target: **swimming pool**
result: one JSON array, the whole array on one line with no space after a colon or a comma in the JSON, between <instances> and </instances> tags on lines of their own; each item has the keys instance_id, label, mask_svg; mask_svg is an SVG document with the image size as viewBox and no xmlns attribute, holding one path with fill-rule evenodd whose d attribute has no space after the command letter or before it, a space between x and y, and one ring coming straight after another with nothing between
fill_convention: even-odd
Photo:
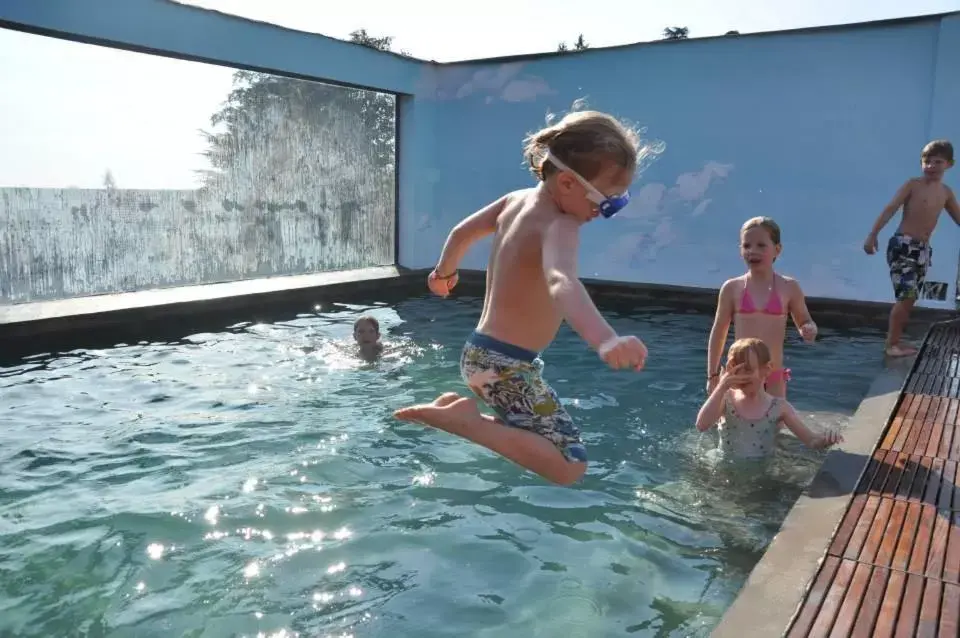
<instances>
[{"instance_id":1,"label":"swimming pool","mask_svg":"<svg viewBox=\"0 0 960 638\"><path fill-rule=\"evenodd\" d=\"M606 313L618 330L640 334L650 349L648 369L640 374L610 371L567 329L545 354L547 375L582 426L592 463L588 475L574 488L555 487L465 440L390 418L399 405L433 399L440 390L464 391L458 375L459 348L479 316L480 300L418 298L388 305L329 305L283 322L237 325L170 343L147 343L32 357L0 369L4 408L0 432L0 635L181 636L706 636L729 605L821 458L786 438L777 462L763 481L712 471L699 459L716 434L699 435L692 426L700 403L709 316L652 308ZM881 331L838 332L822 327L819 344L805 347L792 337L786 353L795 378L789 389L797 409L817 423L836 423L854 411L881 364ZM382 362L372 365L355 360L346 347L354 319L364 312L379 318L389 350Z\"/></svg>"}]
</instances>

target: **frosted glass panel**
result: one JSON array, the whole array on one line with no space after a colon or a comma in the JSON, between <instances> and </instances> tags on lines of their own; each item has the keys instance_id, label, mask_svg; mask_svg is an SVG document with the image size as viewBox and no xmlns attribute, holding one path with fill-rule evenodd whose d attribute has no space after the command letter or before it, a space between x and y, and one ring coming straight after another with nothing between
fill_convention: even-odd
<instances>
[{"instance_id":1,"label":"frosted glass panel","mask_svg":"<svg viewBox=\"0 0 960 638\"><path fill-rule=\"evenodd\" d=\"M22 62L0 64L0 136L4 148L0 163L0 302L9 303L272 276L395 264L395 98L391 95L65 41L0 29L0 60Z\"/></svg>"}]
</instances>

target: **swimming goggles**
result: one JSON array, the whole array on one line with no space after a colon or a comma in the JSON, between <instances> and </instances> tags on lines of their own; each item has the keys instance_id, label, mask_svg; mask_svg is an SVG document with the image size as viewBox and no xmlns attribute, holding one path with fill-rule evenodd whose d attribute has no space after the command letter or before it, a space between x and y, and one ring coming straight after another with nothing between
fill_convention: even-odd
<instances>
[{"instance_id":1,"label":"swimming goggles","mask_svg":"<svg viewBox=\"0 0 960 638\"><path fill-rule=\"evenodd\" d=\"M549 161L561 170L569 172L584 186L587 191L587 198L592 202L597 205L600 213L605 218L610 218L625 207L630 202L630 194L627 190L621 195L610 197L605 196L587 180L575 171L570 168L549 151L548 151L543 161Z\"/></svg>"}]
</instances>

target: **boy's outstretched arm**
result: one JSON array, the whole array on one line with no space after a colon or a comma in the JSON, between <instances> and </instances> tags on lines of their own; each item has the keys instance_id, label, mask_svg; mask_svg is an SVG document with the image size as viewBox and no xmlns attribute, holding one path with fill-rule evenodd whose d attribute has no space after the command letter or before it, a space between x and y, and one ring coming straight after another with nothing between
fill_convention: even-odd
<instances>
[{"instance_id":1,"label":"boy's outstretched arm","mask_svg":"<svg viewBox=\"0 0 960 638\"><path fill-rule=\"evenodd\" d=\"M877 235L891 219L896 212L903 206L909 196L914 180L912 179L904 183L897 191L894 196L888 204L881 212L874 223L870 231L864 244L865 251L869 254L876 252L877 246Z\"/></svg>"},{"instance_id":2,"label":"boy's outstretched arm","mask_svg":"<svg viewBox=\"0 0 960 638\"><path fill-rule=\"evenodd\" d=\"M542 251L543 268L550 295L565 319L576 332L596 351L601 345L618 336L599 312L578 277L577 267L580 223L570 216L562 215L551 222L544 233Z\"/></svg>"},{"instance_id":3,"label":"boy's outstretched arm","mask_svg":"<svg viewBox=\"0 0 960 638\"><path fill-rule=\"evenodd\" d=\"M947 186L948 197L945 205L945 209L954 221L958 224L960 224L960 205L954 192Z\"/></svg>"},{"instance_id":4,"label":"boy's outstretched arm","mask_svg":"<svg viewBox=\"0 0 960 638\"><path fill-rule=\"evenodd\" d=\"M440 277L447 276L456 271L464 256L472 244L486 236L492 234L496 231L497 221L504 208L509 195L505 195L462 220L450 232L445 242L435 270Z\"/></svg>"}]
</instances>

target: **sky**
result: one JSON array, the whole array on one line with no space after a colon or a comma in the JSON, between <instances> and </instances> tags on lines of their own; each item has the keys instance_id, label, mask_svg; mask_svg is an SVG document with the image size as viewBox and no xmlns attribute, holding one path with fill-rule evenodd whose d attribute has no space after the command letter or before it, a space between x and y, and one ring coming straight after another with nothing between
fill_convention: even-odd
<instances>
[{"instance_id":1,"label":"sky","mask_svg":"<svg viewBox=\"0 0 960 638\"><path fill-rule=\"evenodd\" d=\"M231 69L85 45L0 29L0 108L6 117L0 119L0 186L97 188L103 184L104 173L110 169L119 188L196 188L195 170L207 168L200 133L231 89ZM312 0L180 0L186 3L306 31L342 38L362 27L372 34L394 36L394 48L428 60L448 61L557 50L559 41L573 42L581 32L591 46L605 46L659 39L665 26L685 26L692 38L719 35L733 29L745 33L845 23L960 10L960 0L913 0L908 11L904 0L725 0L607 0L604 4L570 0L484 0L482 13L459 10L436 0L360 0L344 3Z\"/></svg>"}]
</instances>

